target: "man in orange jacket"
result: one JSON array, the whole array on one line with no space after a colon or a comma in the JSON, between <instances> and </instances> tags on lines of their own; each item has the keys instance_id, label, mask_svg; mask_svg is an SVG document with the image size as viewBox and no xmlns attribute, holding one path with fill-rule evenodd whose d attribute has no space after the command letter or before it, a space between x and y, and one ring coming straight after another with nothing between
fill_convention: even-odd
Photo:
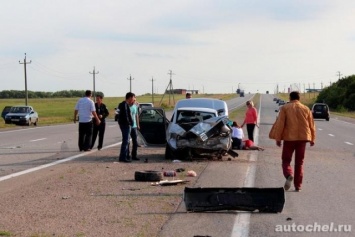
<instances>
[{"instance_id":1,"label":"man in orange jacket","mask_svg":"<svg viewBox=\"0 0 355 237\"><path fill-rule=\"evenodd\" d=\"M285 190L289 190L293 180L296 191L301 191L303 176L303 166L307 141L310 142L310 146L314 146L315 138L315 126L312 114L308 107L300 103L300 94L296 91L290 92L290 102L282 106L280 110L279 115L269 134L269 137L276 140L276 145L280 147L282 145L281 141L283 140L282 163L283 173L286 179L285 185L284 186ZM295 162L294 173L290 165L292 158L293 152L295 152Z\"/></svg>"}]
</instances>

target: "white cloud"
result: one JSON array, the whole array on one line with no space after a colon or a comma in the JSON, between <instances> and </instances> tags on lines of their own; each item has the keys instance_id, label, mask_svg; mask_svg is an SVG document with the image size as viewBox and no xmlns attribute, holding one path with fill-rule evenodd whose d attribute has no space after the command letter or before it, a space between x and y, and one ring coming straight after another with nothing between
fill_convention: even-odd
<instances>
[{"instance_id":1,"label":"white cloud","mask_svg":"<svg viewBox=\"0 0 355 237\"><path fill-rule=\"evenodd\" d=\"M355 30L353 24L355 17L355 3L349 0L340 2L315 0L317 1L251 0L247 1L237 0L222 1L202 0L193 1L187 0L112 0L90 1L69 0L53 1L40 0L26 1L15 0L2 3L0 11L0 30L3 34L0 40L0 71L2 75L2 90L11 89L24 90L23 66L18 63L27 52L27 59L33 61L28 66L28 84L31 91L53 91L69 89L83 89L92 88L92 72L94 65L99 73L96 77L96 89L102 91L109 96L123 96L129 89L128 76L133 75L132 87L136 94L150 93L152 76L157 93L162 93L169 82L169 70L173 71L173 82L174 88L198 89L210 93L232 92L240 82L247 91L273 91L278 83L282 88L292 83L306 84L310 82L315 83L317 87L337 79L336 72L340 70L343 75L353 75L352 54L355 47Z\"/></svg>"}]
</instances>

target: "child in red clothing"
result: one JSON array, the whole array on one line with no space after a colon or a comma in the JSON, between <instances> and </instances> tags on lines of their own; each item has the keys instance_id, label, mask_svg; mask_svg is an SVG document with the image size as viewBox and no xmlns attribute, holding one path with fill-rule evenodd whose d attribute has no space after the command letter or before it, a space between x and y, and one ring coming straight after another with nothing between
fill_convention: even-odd
<instances>
[{"instance_id":1,"label":"child in red clothing","mask_svg":"<svg viewBox=\"0 0 355 237\"><path fill-rule=\"evenodd\" d=\"M264 149L264 148L254 145L254 142L250 140L244 140L242 143L242 149L245 150L256 150L263 151Z\"/></svg>"}]
</instances>

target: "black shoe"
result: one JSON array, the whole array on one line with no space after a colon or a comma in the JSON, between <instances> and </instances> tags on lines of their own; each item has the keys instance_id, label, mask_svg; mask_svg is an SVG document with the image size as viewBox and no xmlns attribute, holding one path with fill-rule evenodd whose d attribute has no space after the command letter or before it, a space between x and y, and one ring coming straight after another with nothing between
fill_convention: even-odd
<instances>
[{"instance_id":1,"label":"black shoe","mask_svg":"<svg viewBox=\"0 0 355 237\"><path fill-rule=\"evenodd\" d=\"M84 149L85 152L91 151L91 149Z\"/></svg>"},{"instance_id":2,"label":"black shoe","mask_svg":"<svg viewBox=\"0 0 355 237\"><path fill-rule=\"evenodd\" d=\"M132 160L134 160L139 161L140 159L136 157L132 158Z\"/></svg>"},{"instance_id":3,"label":"black shoe","mask_svg":"<svg viewBox=\"0 0 355 237\"><path fill-rule=\"evenodd\" d=\"M132 161L130 160L119 160L119 162L130 163Z\"/></svg>"},{"instance_id":4,"label":"black shoe","mask_svg":"<svg viewBox=\"0 0 355 237\"><path fill-rule=\"evenodd\" d=\"M98 147L98 150L101 150L102 148L103 147Z\"/></svg>"}]
</instances>

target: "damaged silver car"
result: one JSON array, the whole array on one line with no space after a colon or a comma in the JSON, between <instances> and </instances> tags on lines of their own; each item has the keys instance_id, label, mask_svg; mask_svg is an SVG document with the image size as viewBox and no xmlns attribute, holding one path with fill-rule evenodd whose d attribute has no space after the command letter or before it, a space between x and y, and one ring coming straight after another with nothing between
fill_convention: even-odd
<instances>
[{"instance_id":1,"label":"damaged silver car","mask_svg":"<svg viewBox=\"0 0 355 237\"><path fill-rule=\"evenodd\" d=\"M172 117L169 122L165 117L165 111L160 108L156 108L154 118L150 117L144 117L145 112L140 114L140 132L144 138L145 142L149 145L161 145L165 144L166 148L165 153L165 159L192 159L193 157L204 156L216 157L220 159L224 155L229 154L234 157L239 155L231 150L232 144L230 122L228 118L228 109L225 101L214 99L198 98L186 99L178 101L174 109Z\"/></svg>"}]
</instances>

